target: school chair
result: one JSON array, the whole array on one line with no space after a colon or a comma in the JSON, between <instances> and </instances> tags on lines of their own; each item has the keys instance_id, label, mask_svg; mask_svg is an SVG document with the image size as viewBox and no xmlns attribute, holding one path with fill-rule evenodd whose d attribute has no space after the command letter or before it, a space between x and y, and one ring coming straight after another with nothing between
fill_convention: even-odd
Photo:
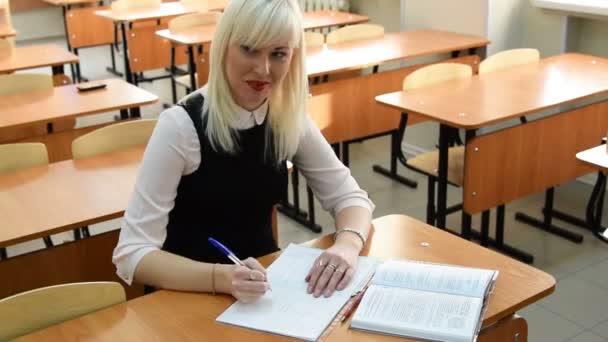
<instances>
[{"instance_id":1,"label":"school chair","mask_svg":"<svg viewBox=\"0 0 608 342\"><path fill-rule=\"evenodd\" d=\"M440 83L452 80L463 79L472 77L472 69L469 65L454 63L438 63L421 68L407 76L403 82L403 90L406 91L424 87L432 86ZM399 159L404 166L417 172L427 175L428 182L427 195L427 223L433 225L435 221L436 212L435 207L435 188L438 178L439 150L434 150L429 152L423 153L407 160L401 155ZM464 146L453 146L449 148L448 157L448 183L460 187L463 185L464 170ZM408 117L408 113L402 113L399 129L400 139L397 141L402 141L407 123ZM448 208L448 213L453 212L460 209L460 205L453 208Z\"/></svg>"},{"instance_id":2,"label":"school chair","mask_svg":"<svg viewBox=\"0 0 608 342\"><path fill-rule=\"evenodd\" d=\"M537 49L527 48L521 48L519 49L514 49L502 51L487 58L480 63L478 73L482 75L489 72L496 71L525 64L538 62L540 59L540 54ZM521 123L526 123L527 121L524 115L520 119Z\"/></svg>"},{"instance_id":3,"label":"school chair","mask_svg":"<svg viewBox=\"0 0 608 342\"><path fill-rule=\"evenodd\" d=\"M46 146L41 143L17 143L13 144L0 144L0 173L15 171L35 166L48 164L48 155ZM48 236L43 238L44 243L48 247L54 246L50 237ZM6 250L3 246L0 250L0 260L7 258Z\"/></svg>"},{"instance_id":4,"label":"school chair","mask_svg":"<svg viewBox=\"0 0 608 342\"><path fill-rule=\"evenodd\" d=\"M120 283L112 282L87 282L85 283L74 283L51 286L29 291L5 298L0 301L0 316L2 320L0 327L0 340L10 340L83 315L115 305L126 301L125 291Z\"/></svg>"},{"instance_id":5,"label":"school chair","mask_svg":"<svg viewBox=\"0 0 608 342\"><path fill-rule=\"evenodd\" d=\"M156 119L138 119L114 124L102 127L79 137L72 142L72 155L74 160L125 149L139 145L143 145L147 143L153 131L157 121ZM80 239L81 233L83 237L90 237L90 232L87 226L74 230L75 234L75 239Z\"/></svg>"},{"instance_id":6,"label":"school chair","mask_svg":"<svg viewBox=\"0 0 608 342\"><path fill-rule=\"evenodd\" d=\"M198 12L180 16L173 19L168 23L168 28L171 33L177 33L180 31L199 26L218 24L222 14L218 12ZM208 82L209 66L209 48L210 44L206 44L204 48L199 47L191 52L195 54L195 61L196 69L195 78L197 82L196 86L200 87ZM175 90L175 84L178 84L186 89L186 93L189 93L195 89L191 89L190 76L189 74L177 77L176 76L172 82L173 103L177 103L177 96ZM172 54L176 53L172 50Z\"/></svg>"},{"instance_id":7,"label":"school chair","mask_svg":"<svg viewBox=\"0 0 608 342\"><path fill-rule=\"evenodd\" d=\"M326 42L329 47L334 44L358 40L370 39L383 37L385 33L385 30L383 26L374 24L357 24L355 25L349 25L338 29L327 34L326 38ZM334 74L331 75L332 80L341 79L351 77L356 77L362 74L362 70L356 70L352 71L347 71ZM374 65L372 71L373 73L377 73L380 66ZM328 76L324 75L324 81L328 81Z\"/></svg>"},{"instance_id":8,"label":"school chair","mask_svg":"<svg viewBox=\"0 0 608 342\"><path fill-rule=\"evenodd\" d=\"M112 2L111 7L111 11L121 11L133 9L138 8L149 8L160 7L161 0L120 0Z\"/></svg>"},{"instance_id":9,"label":"school chair","mask_svg":"<svg viewBox=\"0 0 608 342\"><path fill-rule=\"evenodd\" d=\"M325 36L321 33L309 31L305 31L304 34L304 38L305 44L307 48L311 48L320 47L324 45L325 41Z\"/></svg>"}]
</instances>

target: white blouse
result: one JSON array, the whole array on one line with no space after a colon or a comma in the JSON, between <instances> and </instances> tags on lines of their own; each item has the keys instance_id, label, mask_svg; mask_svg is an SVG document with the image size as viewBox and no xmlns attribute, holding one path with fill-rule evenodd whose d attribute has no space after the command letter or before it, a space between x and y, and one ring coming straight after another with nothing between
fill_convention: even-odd
<instances>
[{"instance_id":1,"label":"white blouse","mask_svg":"<svg viewBox=\"0 0 608 342\"><path fill-rule=\"evenodd\" d=\"M177 195L177 188L182 176L190 174L197 170L201 162L199 139L193 124L186 111L182 107L175 106L163 112L160 117L145 151L133 193L124 216L119 241L113 253L113 261L117 268L117 273L126 283L131 284L136 267L143 256L152 251L161 249L167 235L166 226ZM306 179L308 184L324 209L330 211L333 216L346 207L357 206L366 208L373 212L374 205L352 177L348 168L343 165L311 119L307 117L305 133L301 139L296 153L292 161ZM267 101L264 105L252 112L242 109L236 129L247 129L264 122L268 107ZM200 91L205 98L208 89L204 87ZM207 110L205 101L203 113Z\"/></svg>"}]
</instances>

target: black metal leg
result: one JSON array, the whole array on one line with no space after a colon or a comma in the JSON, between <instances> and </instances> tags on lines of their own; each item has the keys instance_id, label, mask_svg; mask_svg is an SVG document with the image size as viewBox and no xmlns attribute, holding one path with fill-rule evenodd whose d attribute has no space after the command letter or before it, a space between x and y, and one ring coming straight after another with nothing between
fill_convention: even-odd
<instances>
[{"instance_id":1,"label":"black metal leg","mask_svg":"<svg viewBox=\"0 0 608 342\"><path fill-rule=\"evenodd\" d=\"M343 142L342 145L342 161L344 165L348 167L349 165L349 142Z\"/></svg>"},{"instance_id":2,"label":"black metal leg","mask_svg":"<svg viewBox=\"0 0 608 342\"><path fill-rule=\"evenodd\" d=\"M497 207L496 212L496 232L495 236L496 242L497 247L500 248L505 245L504 244L504 225L505 209L505 205L501 205Z\"/></svg>"},{"instance_id":3,"label":"black metal leg","mask_svg":"<svg viewBox=\"0 0 608 342\"><path fill-rule=\"evenodd\" d=\"M48 247L53 247L54 245L50 236L45 236L44 238L43 236L43 241L45 245L48 249Z\"/></svg>"},{"instance_id":4,"label":"black metal leg","mask_svg":"<svg viewBox=\"0 0 608 342\"><path fill-rule=\"evenodd\" d=\"M82 235L85 239L86 238L90 237L90 231L88 226L85 226L80 228L82 233Z\"/></svg>"},{"instance_id":5,"label":"black metal leg","mask_svg":"<svg viewBox=\"0 0 608 342\"><path fill-rule=\"evenodd\" d=\"M192 90L197 89L196 82L196 68L194 60L194 55L193 46L189 45L187 50L188 52L188 70L190 78L190 87Z\"/></svg>"},{"instance_id":6,"label":"black metal leg","mask_svg":"<svg viewBox=\"0 0 608 342\"><path fill-rule=\"evenodd\" d=\"M64 73L64 67L63 65L59 65L57 66L53 66L52 69L52 74L55 75L63 75Z\"/></svg>"},{"instance_id":7,"label":"black metal leg","mask_svg":"<svg viewBox=\"0 0 608 342\"><path fill-rule=\"evenodd\" d=\"M176 74L175 70L176 68L175 53L175 46L172 45L170 51L170 61L171 65L170 69L171 77L171 87L173 105L177 103L177 94L175 78Z\"/></svg>"},{"instance_id":8,"label":"black metal leg","mask_svg":"<svg viewBox=\"0 0 608 342\"><path fill-rule=\"evenodd\" d=\"M482 246L487 247L489 244L489 228L490 216L490 212L491 211L487 210L482 212L481 226L481 230L480 243Z\"/></svg>"},{"instance_id":9,"label":"black metal leg","mask_svg":"<svg viewBox=\"0 0 608 342\"><path fill-rule=\"evenodd\" d=\"M401 183L409 187L413 188L417 188L417 182L408 178L402 176L397 173L397 167L398 149L400 152L400 143L401 141L399 132L400 131L396 130L391 133L391 149L390 166L390 170L388 170L382 166L377 164L372 166L374 171L383 175L391 179Z\"/></svg>"},{"instance_id":10,"label":"black metal leg","mask_svg":"<svg viewBox=\"0 0 608 342\"><path fill-rule=\"evenodd\" d=\"M140 118L141 116L140 109L139 107L135 107L130 109L130 117L133 118Z\"/></svg>"},{"instance_id":11,"label":"black metal leg","mask_svg":"<svg viewBox=\"0 0 608 342\"><path fill-rule=\"evenodd\" d=\"M78 240L82 239L81 232L80 228L78 228L73 230L74 236L74 240Z\"/></svg>"},{"instance_id":12,"label":"black metal leg","mask_svg":"<svg viewBox=\"0 0 608 342\"><path fill-rule=\"evenodd\" d=\"M114 43L109 46L110 47L111 59L111 67L106 67L106 70L111 73L122 78L123 74L116 69L115 50L118 51L119 47L118 40L118 27L116 23L113 24Z\"/></svg>"},{"instance_id":13,"label":"black metal leg","mask_svg":"<svg viewBox=\"0 0 608 342\"><path fill-rule=\"evenodd\" d=\"M461 235L464 239L470 240L471 239L471 235L472 217L463 210L462 212L461 223L462 224Z\"/></svg>"},{"instance_id":14,"label":"black metal leg","mask_svg":"<svg viewBox=\"0 0 608 342\"><path fill-rule=\"evenodd\" d=\"M307 185L308 212L308 222L307 227L311 230L316 233L320 233L322 231L322 227L316 224L315 219L314 197L314 196L311 189Z\"/></svg>"},{"instance_id":15,"label":"black metal leg","mask_svg":"<svg viewBox=\"0 0 608 342\"><path fill-rule=\"evenodd\" d=\"M436 218L438 228L445 229L446 227L446 218L447 196L447 181L448 159L448 141L450 133L450 127L444 124L440 124L439 145L438 179L438 198Z\"/></svg>"},{"instance_id":16,"label":"black metal leg","mask_svg":"<svg viewBox=\"0 0 608 342\"><path fill-rule=\"evenodd\" d=\"M121 109L120 112L120 118L121 120L125 120L129 118L129 114L127 109Z\"/></svg>"},{"instance_id":17,"label":"black metal leg","mask_svg":"<svg viewBox=\"0 0 608 342\"><path fill-rule=\"evenodd\" d=\"M338 159L342 159L341 158L340 143L336 143L331 145L334 152L338 158Z\"/></svg>"},{"instance_id":18,"label":"black metal leg","mask_svg":"<svg viewBox=\"0 0 608 342\"><path fill-rule=\"evenodd\" d=\"M576 243L582 243L583 239L582 235L563 229L552 224L553 212L554 188L551 188L546 191L545 198L543 221L520 212L515 215L516 220L523 222L547 232L561 237Z\"/></svg>"},{"instance_id":19,"label":"black metal leg","mask_svg":"<svg viewBox=\"0 0 608 342\"><path fill-rule=\"evenodd\" d=\"M429 176L427 182L427 212L426 216L427 216L426 220L427 224L431 225L435 224L436 215L435 206L435 188L436 178Z\"/></svg>"},{"instance_id":20,"label":"black metal leg","mask_svg":"<svg viewBox=\"0 0 608 342\"><path fill-rule=\"evenodd\" d=\"M124 70L124 74L127 82L132 84L136 84L134 82L129 63L128 54L128 45L127 41L126 24L123 22L120 23L121 28L123 45L123 54Z\"/></svg>"},{"instance_id":21,"label":"black metal leg","mask_svg":"<svg viewBox=\"0 0 608 342\"><path fill-rule=\"evenodd\" d=\"M81 77L80 62L76 63L75 64L76 74L74 80L74 82L79 83L82 81ZM76 47L73 51L75 55L78 55L78 50Z\"/></svg>"},{"instance_id":22,"label":"black metal leg","mask_svg":"<svg viewBox=\"0 0 608 342\"><path fill-rule=\"evenodd\" d=\"M600 240L608 243L608 237L604 233L607 229L602 228L601 221L606 184L606 175L599 171L598 175L598 179L594 187L586 209L586 216L589 229L593 230L595 236Z\"/></svg>"},{"instance_id":23,"label":"black metal leg","mask_svg":"<svg viewBox=\"0 0 608 342\"><path fill-rule=\"evenodd\" d=\"M2 247L0 247L0 260L6 259L8 258L7 255L6 248Z\"/></svg>"}]
</instances>

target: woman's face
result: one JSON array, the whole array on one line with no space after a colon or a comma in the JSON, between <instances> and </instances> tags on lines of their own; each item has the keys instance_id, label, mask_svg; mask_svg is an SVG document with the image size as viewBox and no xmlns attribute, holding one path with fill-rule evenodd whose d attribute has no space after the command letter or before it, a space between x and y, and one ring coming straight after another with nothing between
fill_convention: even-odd
<instances>
[{"instance_id":1,"label":"woman's face","mask_svg":"<svg viewBox=\"0 0 608 342\"><path fill-rule=\"evenodd\" d=\"M293 53L293 48L290 48L287 41L281 41L269 46L257 49L253 49L245 45L232 45L228 47L225 63L227 76L234 100L239 106L251 111L259 107L269 95L273 87L278 87L288 71Z\"/></svg>"}]
</instances>

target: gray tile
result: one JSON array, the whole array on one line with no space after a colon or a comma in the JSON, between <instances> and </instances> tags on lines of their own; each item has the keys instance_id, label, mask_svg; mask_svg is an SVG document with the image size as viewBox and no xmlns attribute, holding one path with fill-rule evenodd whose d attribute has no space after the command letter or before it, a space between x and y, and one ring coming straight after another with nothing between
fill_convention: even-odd
<instances>
[{"instance_id":1,"label":"gray tile","mask_svg":"<svg viewBox=\"0 0 608 342\"><path fill-rule=\"evenodd\" d=\"M608 339L606 339L600 336L588 331L586 331L572 338L567 340L569 342L604 342L608 341Z\"/></svg>"},{"instance_id":2,"label":"gray tile","mask_svg":"<svg viewBox=\"0 0 608 342\"><path fill-rule=\"evenodd\" d=\"M555 293L539 303L540 306L584 327L589 328L593 327L599 323L608 319L608 291L578 278L574 276L569 276L559 281L556 287Z\"/></svg>"},{"instance_id":3,"label":"gray tile","mask_svg":"<svg viewBox=\"0 0 608 342\"><path fill-rule=\"evenodd\" d=\"M576 272L576 276L581 278L605 289L608 290L608 259L597 264L588 267L577 273Z\"/></svg>"},{"instance_id":4,"label":"gray tile","mask_svg":"<svg viewBox=\"0 0 608 342\"><path fill-rule=\"evenodd\" d=\"M583 332L584 328L560 316L541 307L538 307L532 310L520 312L521 316L525 318L528 324L528 340L532 342L559 342L564 341Z\"/></svg>"},{"instance_id":5,"label":"gray tile","mask_svg":"<svg viewBox=\"0 0 608 342\"><path fill-rule=\"evenodd\" d=\"M591 329L594 333L608 339L608 320L603 322L602 322L597 325Z\"/></svg>"}]
</instances>

